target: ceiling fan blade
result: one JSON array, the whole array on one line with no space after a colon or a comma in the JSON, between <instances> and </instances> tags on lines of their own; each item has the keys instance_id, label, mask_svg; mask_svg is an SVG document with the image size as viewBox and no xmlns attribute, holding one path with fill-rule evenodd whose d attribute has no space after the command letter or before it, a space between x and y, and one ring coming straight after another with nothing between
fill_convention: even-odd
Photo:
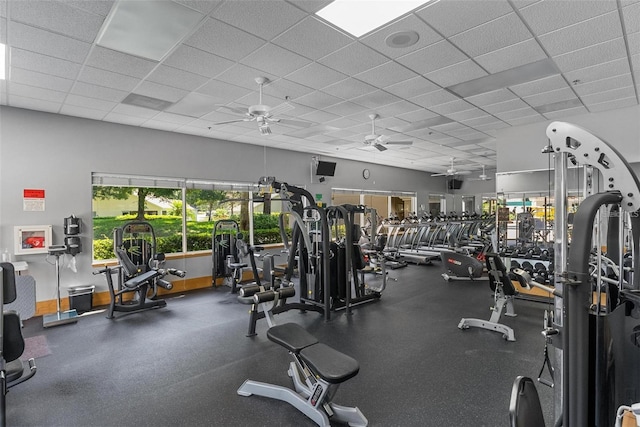
<instances>
[{"instance_id":1,"label":"ceiling fan blade","mask_svg":"<svg viewBox=\"0 0 640 427\"><path fill-rule=\"evenodd\" d=\"M472 173L471 171L457 171L453 174L456 175L468 175Z\"/></svg>"},{"instance_id":2,"label":"ceiling fan blade","mask_svg":"<svg viewBox=\"0 0 640 427\"><path fill-rule=\"evenodd\" d=\"M224 108L238 114L241 114L246 115L247 113L247 108L243 107L232 107L224 105L220 105L219 108Z\"/></svg>"},{"instance_id":3,"label":"ceiling fan blade","mask_svg":"<svg viewBox=\"0 0 640 427\"><path fill-rule=\"evenodd\" d=\"M431 174L432 177L441 176L447 176L450 174L446 173L437 173L435 174Z\"/></svg>"},{"instance_id":4,"label":"ceiling fan blade","mask_svg":"<svg viewBox=\"0 0 640 427\"><path fill-rule=\"evenodd\" d=\"M373 146L378 150L382 152L387 150L387 148L382 145L378 143L374 143Z\"/></svg>"},{"instance_id":5,"label":"ceiling fan blade","mask_svg":"<svg viewBox=\"0 0 640 427\"><path fill-rule=\"evenodd\" d=\"M275 121L282 124L302 128L308 128L315 124L314 123L310 122L296 120L280 118L277 118Z\"/></svg>"},{"instance_id":6,"label":"ceiling fan blade","mask_svg":"<svg viewBox=\"0 0 640 427\"><path fill-rule=\"evenodd\" d=\"M414 141L410 141L406 140L408 141L389 141L384 144L388 145L412 145Z\"/></svg>"},{"instance_id":7,"label":"ceiling fan blade","mask_svg":"<svg viewBox=\"0 0 640 427\"><path fill-rule=\"evenodd\" d=\"M234 123L245 122L253 121L255 119L253 118L247 118L243 119L240 119L227 121L221 122L213 123L213 125L221 125Z\"/></svg>"}]
</instances>

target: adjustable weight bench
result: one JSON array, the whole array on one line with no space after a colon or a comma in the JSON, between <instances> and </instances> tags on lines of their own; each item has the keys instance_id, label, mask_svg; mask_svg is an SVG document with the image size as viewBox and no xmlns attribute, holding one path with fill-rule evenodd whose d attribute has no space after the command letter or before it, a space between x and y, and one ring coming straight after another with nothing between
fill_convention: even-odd
<instances>
[{"instance_id":1,"label":"adjustable weight bench","mask_svg":"<svg viewBox=\"0 0 640 427\"><path fill-rule=\"evenodd\" d=\"M486 253L485 260L489 276L490 289L494 292L495 307L491 308L492 314L488 321L474 318L462 318L457 327L463 330L472 327L478 327L502 333L504 338L509 341L515 341L515 335L512 328L499 322L506 306L506 316L514 317L517 316L514 309L513 301L517 291L514 286L504 264L498 254L494 253Z\"/></svg>"},{"instance_id":2,"label":"adjustable weight bench","mask_svg":"<svg viewBox=\"0 0 640 427\"><path fill-rule=\"evenodd\" d=\"M270 327L267 332L268 339L286 348L294 359L290 364L288 375L292 378L295 390L286 387L250 380L246 380L236 392L242 396L256 395L281 400L289 403L307 416L320 426L330 427L330 419L357 427L368 425L368 421L357 407L347 407L335 404L332 400L340 384L355 376L359 371L359 365L356 360L318 341L313 335L294 322ZM255 304L275 299L277 294L285 295L286 287L273 291L262 291L253 296ZM270 324L269 310L264 311Z\"/></svg>"}]
</instances>

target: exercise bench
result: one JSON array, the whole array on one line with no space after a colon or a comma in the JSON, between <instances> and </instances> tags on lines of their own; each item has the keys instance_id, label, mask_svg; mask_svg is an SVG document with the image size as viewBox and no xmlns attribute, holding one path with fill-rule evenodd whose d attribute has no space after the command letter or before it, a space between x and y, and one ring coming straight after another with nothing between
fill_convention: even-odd
<instances>
[{"instance_id":1,"label":"exercise bench","mask_svg":"<svg viewBox=\"0 0 640 427\"><path fill-rule=\"evenodd\" d=\"M292 378L295 390L282 386L250 380L246 380L236 392L242 396L256 395L284 401L292 405L320 426L330 427L330 419L355 427L368 426L368 421L357 407L347 407L335 404L332 400L340 384L355 376L359 371L359 365L356 360L322 343L315 337L295 322L270 327L266 333L269 339L287 349L293 358L287 373ZM264 301L267 291L255 295L255 302ZM273 291L274 297L277 291Z\"/></svg>"}]
</instances>

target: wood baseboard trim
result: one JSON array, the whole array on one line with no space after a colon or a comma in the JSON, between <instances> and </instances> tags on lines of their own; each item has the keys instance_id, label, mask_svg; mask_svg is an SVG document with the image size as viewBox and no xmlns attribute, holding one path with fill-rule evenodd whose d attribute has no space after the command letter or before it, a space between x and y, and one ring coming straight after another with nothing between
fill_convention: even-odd
<instances>
[{"instance_id":1,"label":"wood baseboard trim","mask_svg":"<svg viewBox=\"0 0 640 427\"><path fill-rule=\"evenodd\" d=\"M158 295L168 295L187 292L212 286L212 276L201 277L184 279L173 281L173 289L169 291L160 288ZM41 316L46 314L55 313L57 310L57 303L55 299L54 300L38 301L36 304L35 316ZM94 293L92 299L92 307L108 306L110 302L110 295L108 291ZM61 298L61 311L69 310L70 306L68 298ZM222 285L222 279L216 279L216 286Z\"/></svg>"}]
</instances>

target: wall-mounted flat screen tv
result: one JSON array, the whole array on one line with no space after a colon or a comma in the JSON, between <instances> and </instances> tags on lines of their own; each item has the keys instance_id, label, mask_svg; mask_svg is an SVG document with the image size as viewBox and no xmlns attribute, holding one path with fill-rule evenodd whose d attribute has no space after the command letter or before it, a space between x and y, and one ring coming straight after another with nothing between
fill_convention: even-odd
<instances>
[{"instance_id":1,"label":"wall-mounted flat screen tv","mask_svg":"<svg viewBox=\"0 0 640 427\"><path fill-rule=\"evenodd\" d=\"M316 175L321 176L334 176L335 173L336 163L334 162L318 161L317 167L316 170Z\"/></svg>"},{"instance_id":2,"label":"wall-mounted flat screen tv","mask_svg":"<svg viewBox=\"0 0 640 427\"><path fill-rule=\"evenodd\" d=\"M454 189L456 190L461 189L463 181L461 180L455 179L451 179L449 180L448 181L448 189Z\"/></svg>"}]
</instances>

